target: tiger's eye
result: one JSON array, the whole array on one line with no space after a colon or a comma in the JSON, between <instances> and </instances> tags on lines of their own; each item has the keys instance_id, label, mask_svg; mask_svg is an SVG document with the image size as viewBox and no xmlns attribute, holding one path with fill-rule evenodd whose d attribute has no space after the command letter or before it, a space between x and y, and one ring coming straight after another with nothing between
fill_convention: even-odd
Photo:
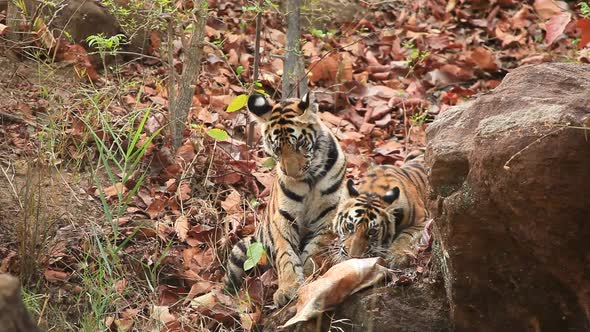
<instances>
[{"instance_id":1,"label":"tiger's eye","mask_svg":"<svg viewBox=\"0 0 590 332\"><path fill-rule=\"evenodd\" d=\"M378 231L376 228L370 228L368 231L368 235L370 236L374 236L377 235Z\"/></svg>"},{"instance_id":2,"label":"tiger's eye","mask_svg":"<svg viewBox=\"0 0 590 332\"><path fill-rule=\"evenodd\" d=\"M352 223L347 223L346 229L347 228L350 232L354 231L354 224Z\"/></svg>"}]
</instances>

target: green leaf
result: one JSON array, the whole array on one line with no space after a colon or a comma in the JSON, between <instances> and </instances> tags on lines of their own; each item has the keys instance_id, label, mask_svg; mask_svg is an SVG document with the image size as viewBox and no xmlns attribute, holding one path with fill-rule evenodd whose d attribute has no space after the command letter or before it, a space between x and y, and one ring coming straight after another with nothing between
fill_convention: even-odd
<instances>
[{"instance_id":1,"label":"green leaf","mask_svg":"<svg viewBox=\"0 0 590 332\"><path fill-rule=\"evenodd\" d=\"M254 208L255 208L260 205L260 202L254 198L249 201L251 202L249 202L251 207Z\"/></svg>"},{"instance_id":2,"label":"green leaf","mask_svg":"<svg viewBox=\"0 0 590 332\"><path fill-rule=\"evenodd\" d=\"M247 271L251 269L257 264L259 263L265 253L265 250L262 244L258 242L254 242L249 246L246 253L248 258L244 263L244 270Z\"/></svg>"},{"instance_id":3,"label":"green leaf","mask_svg":"<svg viewBox=\"0 0 590 332\"><path fill-rule=\"evenodd\" d=\"M263 162L263 166L267 168L271 168L271 169L275 167L276 165L276 161L271 157L269 157Z\"/></svg>"},{"instance_id":4,"label":"green leaf","mask_svg":"<svg viewBox=\"0 0 590 332\"><path fill-rule=\"evenodd\" d=\"M257 264L252 261L254 260L248 259L244 262L244 267L243 265L244 271L247 271L253 268Z\"/></svg>"},{"instance_id":5,"label":"green leaf","mask_svg":"<svg viewBox=\"0 0 590 332\"><path fill-rule=\"evenodd\" d=\"M216 128L215 128L208 130L207 134L214 139L220 141L224 141L228 139L229 137L228 133L224 130Z\"/></svg>"},{"instance_id":6,"label":"green leaf","mask_svg":"<svg viewBox=\"0 0 590 332\"><path fill-rule=\"evenodd\" d=\"M232 100L228 106L226 110L226 112L231 113L236 111L246 106L248 100L248 96L245 94L241 94Z\"/></svg>"},{"instance_id":7,"label":"green leaf","mask_svg":"<svg viewBox=\"0 0 590 332\"><path fill-rule=\"evenodd\" d=\"M242 65L238 66L236 69L236 73L237 75L241 75L241 73L242 73L244 69Z\"/></svg>"}]
</instances>

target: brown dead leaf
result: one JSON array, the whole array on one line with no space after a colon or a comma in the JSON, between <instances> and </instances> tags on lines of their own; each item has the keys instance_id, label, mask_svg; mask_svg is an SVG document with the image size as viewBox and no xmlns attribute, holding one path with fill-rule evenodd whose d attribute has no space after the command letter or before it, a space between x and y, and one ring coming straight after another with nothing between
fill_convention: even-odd
<instances>
[{"instance_id":1,"label":"brown dead leaf","mask_svg":"<svg viewBox=\"0 0 590 332\"><path fill-rule=\"evenodd\" d=\"M189 200L191 196L190 196L192 189L189 182L185 181L182 181L180 185L180 189L179 187L177 193L177 197L180 201L184 201Z\"/></svg>"},{"instance_id":2,"label":"brown dead leaf","mask_svg":"<svg viewBox=\"0 0 590 332\"><path fill-rule=\"evenodd\" d=\"M272 173L268 172L253 172L252 175L266 188L270 188L272 185L274 181L275 177Z\"/></svg>"},{"instance_id":3,"label":"brown dead leaf","mask_svg":"<svg viewBox=\"0 0 590 332\"><path fill-rule=\"evenodd\" d=\"M186 241L190 246L197 246L203 243L212 243L217 235L218 228L212 227L207 225L199 224L194 226L190 229L188 233L188 237Z\"/></svg>"},{"instance_id":4,"label":"brown dead leaf","mask_svg":"<svg viewBox=\"0 0 590 332\"><path fill-rule=\"evenodd\" d=\"M134 321L130 319L115 319L114 323L115 323L118 332L127 332L132 330L134 323Z\"/></svg>"},{"instance_id":5,"label":"brown dead leaf","mask_svg":"<svg viewBox=\"0 0 590 332\"><path fill-rule=\"evenodd\" d=\"M185 242L188 236L188 233L190 226L186 216L182 215L176 219L174 226L177 235L180 241Z\"/></svg>"},{"instance_id":6,"label":"brown dead leaf","mask_svg":"<svg viewBox=\"0 0 590 332\"><path fill-rule=\"evenodd\" d=\"M152 219L156 219L164 213L166 200L164 198L158 197L152 201L152 202L147 209L146 212Z\"/></svg>"},{"instance_id":7,"label":"brown dead leaf","mask_svg":"<svg viewBox=\"0 0 590 332\"><path fill-rule=\"evenodd\" d=\"M110 198L118 195L118 193L123 194L127 192L127 188L121 183L117 183L112 186L103 189L103 192L107 199L111 199ZM96 197L100 195L100 191L97 189L95 193Z\"/></svg>"},{"instance_id":8,"label":"brown dead leaf","mask_svg":"<svg viewBox=\"0 0 590 332\"><path fill-rule=\"evenodd\" d=\"M480 68L484 70L494 71L498 69L498 65L496 61L495 57L492 51L482 46L478 46L468 53L468 57L470 61L474 63Z\"/></svg>"},{"instance_id":9,"label":"brown dead leaf","mask_svg":"<svg viewBox=\"0 0 590 332\"><path fill-rule=\"evenodd\" d=\"M199 296L208 292L212 289L214 285L212 282L206 281L198 281L192 285L190 290L188 294L183 303L186 304L191 301L191 300L197 296Z\"/></svg>"},{"instance_id":10,"label":"brown dead leaf","mask_svg":"<svg viewBox=\"0 0 590 332\"><path fill-rule=\"evenodd\" d=\"M559 38L563 33L566 27L571 20L571 12L565 12L552 16L545 25L546 34L545 37L545 41L547 44L551 44Z\"/></svg>"},{"instance_id":11,"label":"brown dead leaf","mask_svg":"<svg viewBox=\"0 0 590 332\"><path fill-rule=\"evenodd\" d=\"M196 308L200 313L213 318L221 322L233 320L232 316L237 315L238 311L237 305L233 298L223 293L221 290L214 288L210 292L193 299L190 304L190 306Z\"/></svg>"},{"instance_id":12,"label":"brown dead leaf","mask_svg":"<svg viewBox=\"0 0 590 332\"><path fill-rule=\"evenodd\" d=\"M376 96L385 99L389 99L400 94L400 92L399 91L386 86L381 85L378 85L374 86L368 86L367 89L367 96Z\"/></svg>"},{"instance_id":13,"label":"brown dead leaf","mask_svg":"<svg viewBox=\"0 0 590 332\"><path fill-rule=\"evenodd\" d=\"M3 24L0 24L0 36L5 34L9 32L10 32L10 28L7 26Z\"/></svg>"},{"instance_id":14,"label":"brown dead leaf","mask_svg":"<svg viewBox=\"0 0 590 332\"><path fill-rule=\"evenodd\" d=\"M576 23L577 27L580 29L581 33L581 39L578 45L578 48L584 48L590 41L590 19L581 18L583 19L578 19Z\"/></svg>"},{"instance_id":15,"label":"brown dead leaf","mask_svg":"<svg viewBox=\"0 0 590 332\"><path fill-rule=\"evenodd\" d=\"M153 305L151 309L150 319L156 320L164 324L171 322L176 320L176 317L172 314L170 313L169 308L170 307L166 306Z\"/></svg>"},{"instance_id":16,"label":"brown dead leaf","mask_svg":"<svg viewBox=\"0 0 590 332\"><path fill-rule=\"evenodd\" d=\"M127 286L128 282L126 278L122 278L115 283L115 289L118 293L122 295L124 292Z\"/></svg>"},{"instance_id":17,"label":"brown dead leaf","mask_svg":"<svg viewBox=\"0 0 590 332\"><path fill-rule=\"evenodd\" d=\"M560 14L564 11L568 11L569 7L564 1L546 0L535 0L533 6L538 15L543 19L549 19L554 16Z\"/></svg>"},{"instance_id":18,"label":"brown dead leaf","mask_svg":"<svg viewBox=\"0 0 590 332\"><path fill-rule=\"evenodd\" d=\"M232 213L241 211L240 206L240 205L242 198L240 194L235 190L232 190L230 194L227 196L225 200L221 202L221 206L226 212L231 214Z\"/></svg>"},{"instance_id":19,"label":"brown dead leaf","mask_svg":"<svg viewBox=\"0 0 590 332\"><path fill-rule=\"evenodd\" d=\"M54 283L59 282L63 282L67 280L70 275L70 273L62 271L53 270L47 269L45 269L44 274L45 279L50 282Z\"/></svg>"},{"instance_id":20,"label":"brown dead leaf","mask_svg":"<svg viewBox=\"0 0 590 332\"><path fill-rule=\"evenodd\" d=\"M324 58L313 62L310 66L310 81L314 83L324 80L331 82L339 82L352 80L352 62L346 53L337 53L335 52Z\"/></svg>"},{"instance_id":21,"label":"brown dead leaf","mask_svg":"<svg viewBox=\"0 0 590 332\"><path fill-rule=\"evenodd\" d=\"M385 156L391 154L395 152L400 152L403 148L403 143L396 140L389 140L389 141L385 143L374 149L374 152Z\"/></svg>"}]
</instances>

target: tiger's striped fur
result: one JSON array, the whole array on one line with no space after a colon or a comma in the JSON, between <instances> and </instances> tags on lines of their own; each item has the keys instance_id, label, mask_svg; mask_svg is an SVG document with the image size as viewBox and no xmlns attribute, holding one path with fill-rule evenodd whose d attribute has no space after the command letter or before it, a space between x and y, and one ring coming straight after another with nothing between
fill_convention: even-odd
<instances>
[{"instance_id":1,"label":"tiger's striped fur","mask_svg":"<svg viewBox=\"0 0 590 332\"><path fill-rule=\"evenodd\" d=\"M235 245L230 255L225 283L228 290L235 291L240 287L245 274L243 267L248 246L255 241L262 243L266 249L272 265L276 267L278 274L278 289L274 295L274 301L277 306L282 306L294 297L299 286L307 275L314 271L314 257L327 250L334 237L331 227L343 189L343 181L346 169L345 157L335 136L316 114L316 107L310 106L307 95L300 99L291 99L272 105L261 95L252 95L248 101L248 108L261 126L263 144L266 153L277 161L276 177L263 218L252 237L244 239Z\"/></svg>"},{"instance_id":2,"label":"tiger's striped fur","mask_svg":"<svg viewBox=\"0 0 590 332\"><path fill-rule=\"evenodd\" d=\"M408 257L404 251L410 250L419 238L428 217L426 206L427 175L423 165L423 154L411 155L401 167L387 166L378 166L373 168L361 181L357 192L351 179L347 184L349 198L342 198L333 226L339 237L338 245L340 259L381 256L386 259L391 267L402 267L408 264Z\"/></svg>"}]
</instances>

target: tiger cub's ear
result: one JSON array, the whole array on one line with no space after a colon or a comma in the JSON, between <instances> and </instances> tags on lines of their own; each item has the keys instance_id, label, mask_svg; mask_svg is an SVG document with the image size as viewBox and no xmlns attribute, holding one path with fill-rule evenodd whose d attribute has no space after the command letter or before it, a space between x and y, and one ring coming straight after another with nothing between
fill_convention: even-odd
<instances>
[{"instance_id":1,"label":"tiger cub's ear","mask_svg":"<svg viewBox=\"0 0 590 332\"><path fill-rule=\"evenodd\" d=\"M316 114L318 110L318 104L314 102L313 101L313 94L312 92L308 92L303 96L298 104L298 108L303 111L303 113L301 117L302 120L313 121L315 120L317 115Z\"/></svg>"},{"instance_id":2,"label":"tiger cub's ear","mask_svg":"<svg viewBox=\"0 0 590 332\"><path fill-rule=\"evenodd\" d=\"M298 105L299 109L303 110L307 110L310 104L310 94L308 91L301 99L301 100Z\"/></svg>"},{"instance_id":3,"label":"tiger cub's ear","mask_svg":"<svg viewBox=\"0 0 590 332\"><path fill-rule=\"evenodd\" d=\"M359 193L354 186L354 182L352 179L348 179L347 184L347 192L350 198L351 197L355 197L359 196Z\"/></svg>"},{"instance_id":4,"label":"tiger cub's ear","mask_svg":"<svg viewBox=\"0 0 590 332\"><path fill-rule=\"evenodd\" d=\"M383 201L388 204L390 204L392 203L399 198L400 193L400 189L398 187L394 187L394 188L387 192L382 196Z\"/></svg>"},{"instance_id":5,"label":"tiger cub's ear","mask_svg":"<svg viewBox=\"0 0 590 332\"><path fill-rule=\"evenodd\" d=\"M250 112L254 115L259 118L263 118L272 110L272 106L262 94L252 94L248 99L248 108Z\"/></svg>"}]
</instances>

